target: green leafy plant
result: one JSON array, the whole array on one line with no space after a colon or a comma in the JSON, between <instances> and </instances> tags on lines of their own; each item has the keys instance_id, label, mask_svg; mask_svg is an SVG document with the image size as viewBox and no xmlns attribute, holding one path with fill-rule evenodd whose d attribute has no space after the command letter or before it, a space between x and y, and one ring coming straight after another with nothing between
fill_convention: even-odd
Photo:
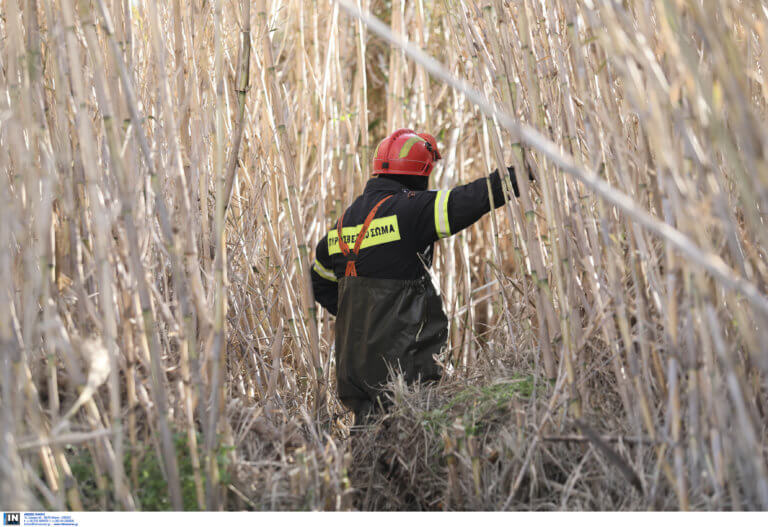
<instances>
[{"instance_id":1,"label":"green leafy plant","mask_svg":"<svg viewBox=\"0 0 768 527\"><path fill-rule=\"evenodd\" d=\"M162 461L158 458L156 450L149 444L140 452L126 452L124 459L125 472L130 474L130 463L132 456L138 456L137 485L133 494L139 509L149 511L163 511L172 510L166 478L163 470ZM108 487L102 490L97 483L97 475L92 454L88 448L70 448L71 454L69 458L73 477L80 491L86 509L101 509L100 503L106 498L108 507L114 501L111 479L107 479ZM186 433L178 432L173 434L175 448L178 455L179 475L181 485L183 509L187 511L198 510L193 467ZM230 459L228 455L235 447L221 445L216 453L216 458L221 484L226 486L232 479L229 471ZM198 441L198 454L203 457L202 441Z\"/></svg>"}]
</instances>

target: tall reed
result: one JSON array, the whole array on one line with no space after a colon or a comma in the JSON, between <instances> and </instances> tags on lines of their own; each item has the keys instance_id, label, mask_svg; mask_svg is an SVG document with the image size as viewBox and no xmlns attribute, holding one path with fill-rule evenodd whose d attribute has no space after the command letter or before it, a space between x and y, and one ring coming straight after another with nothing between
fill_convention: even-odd
<instances>
[{"instance_id":1,"label":"tall reed","mask_svg":"<svg viewBox=\"0 0 768 527\"><path fill-rule=\"evenodd\" d=\"M767 402L768 281L768 192L765 29L768 15L759 2L721 1L715 13L702 1L569 2L558 0L445 0L441 2L365 0L269 0L232 2L113 0L0 0L0 361L0 502L4 509L159 508L768 508ZM521 175L531 166L536 180L517 177L521 193L484 221L439 244L433 268L451 323L444 384L423 390L395 384L390 425L367 432L365 442L347 440L349 419L334 396L333 319L313 302L309 276L315 245L366 183L373 148L386 134L403 125L435 134L444 156L431 181L434 187L454 186L510 165ZM151 472L163 480L156 490L143 475ZM385 464L388 480L368 469Z\"/></svg>"}]
</instances>

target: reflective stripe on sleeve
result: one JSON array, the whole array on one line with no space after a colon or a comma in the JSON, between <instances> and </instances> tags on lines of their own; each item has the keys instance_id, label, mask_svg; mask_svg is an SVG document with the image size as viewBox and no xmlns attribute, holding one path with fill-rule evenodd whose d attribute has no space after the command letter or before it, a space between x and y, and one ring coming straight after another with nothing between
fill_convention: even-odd
<instances>
[{"instance_id":1,"label":"reflective stripe on sleeve","mask_svg":"<svg viewBox=\"0 0 768 527\"><path fill-rule=\"evenodd\" d=\"M440 190L437 194L434 207L435 227L438 238L444 238L451 235L448 214L448 200L451 190Z\"/></svg>"},{"instance_id":2,"label":"reflective stripe on sleeve","mask_svg":"<svg viewBox=\"0 0 768 527\"><path fill-rule=\"evenodd\" d=\"M333 272L324 267L319 261L315 260L313 268L318 275L325 279L330 281L337 282L338 280Z\"/></svg>"}]
</instances>

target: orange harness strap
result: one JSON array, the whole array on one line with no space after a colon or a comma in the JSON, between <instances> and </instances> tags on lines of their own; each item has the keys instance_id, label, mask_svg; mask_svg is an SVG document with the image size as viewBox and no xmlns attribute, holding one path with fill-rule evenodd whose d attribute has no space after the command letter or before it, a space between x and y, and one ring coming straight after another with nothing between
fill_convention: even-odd
<instances>
[{"instance_id":1,"label":"orange harness strap","mask_svg":"<svg viewBox=\"0 0 768 527\"><path fill-rule=\"evenodd\" d=\"M357 276L355 262L357 258L362 242L366 235L371 222L374 218L380 206L393 195L389 195L378 202L369 213L365 220L361 230L356 239L354 247L352 251L350 251L348 244L342 239L343 215L339 219L337 223L337 232L340 248L344 256L348 258L347 264L345 272L345 276ZM351 252L354 256L350 257Z\"/></svg>"}]
</instances>

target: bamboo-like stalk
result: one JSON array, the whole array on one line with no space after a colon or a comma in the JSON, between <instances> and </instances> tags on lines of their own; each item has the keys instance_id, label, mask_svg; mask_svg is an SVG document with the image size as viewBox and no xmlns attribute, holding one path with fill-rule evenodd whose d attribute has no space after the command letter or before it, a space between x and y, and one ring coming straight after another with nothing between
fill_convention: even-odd
<instances>
[{"instance_id":1,"label":"bamboo-like stalk","mask_svg":"<svg viewBox=\"0 0 768 527\"><path fill-rule=\"evenodd\" d=\"M214 120L214 135L213 176L215 191L214 235L216 255L214 261L214 315L211 352L207 358L210 375L210 410L205 430L206 490L207 499L206 505L209 510L217 510L220 506L221 501L219 485L220 477L217 461L217 453L219 442L220 423L224 402L224 373L223 369L226 359L225 321L227 305L225 296L226 280L226 247L224 233L225 208L224 185L225 174L224 169L224 88L222 48L222 2L218 0L213 4L214 34L215 47L213 83L215 87Z\"/></svg>"},{"instance_id":2,"label":"bamboo-like stalk","mask_svg":"<svg viewBox=\"0 0 768 527\"><path fill-rule=\"evenodd\" d=\"M766 404L766 233L763 218L768 201L765 67L768 14L757 2L722 1L714 17L703 3L458 0L435 2L336 1L182 2L0 0L0 425L0 501L5 508L140 509L159 503L168 508L601 509L763 509L768 503L768 467L762 442ZM435 247L432 272L450 319L445 378L435 387L395 385L386 425L348 442L348 415L333 395L333 319L314 302L310 277L314 246L366 184L374 144L401 125L435 134L443 156L429 184L448 189L513 164L522 196ZM98 387L87 342L102 342L109 373ZM569 414L612 444L589 450ZM147 497L146 476L160 471L170 484ZM376 469L379 458L389 466L386 480ZM537 182L523 177L529 165Z\"/></svg>"},{"instance_id":3,"label":"bamboo-like stalk","mask_svg":"<svg viewBox=\"0 0 768 527\"><path fill-rule=\"evenodd\" d=\"M175 451L167 418L167 405L162 368L160 361L160 342L154 327L151 300L139 259L137 234L130 220L130 208L125 212L128 218L126 231L132 248L131 253L133 272L138 281L138 289L145 334L149 337L153 392L155 394L158 407L158 427L161 433L164 456L169 484L169 492L172 505L175 509L182 509L180 484ZM132 89L114 38L114 31L105 6L100 0L99 7L104 29L110 37L112 55L119 68L124 89L128 95L128 104L134 126L139 129L141 125L132 97ZM167 215L162 198L158 196L158 212L161 218L160 224L167 223ZM145 142L141 142L145 157L149 163L147 146ZM157 177L153 176L155 192L159 189ZM123 182L122 188L124 195L128 192L127 182ZM126 206L131 202L125 198L122 203ZM155 169L150 163L150 172Z\"/></svg>"},{"instance_id":4,"label":"bamboo-like stalk","mask_svg":"<svg viewBox=\"0 0 768 527\"><path fill-rule=\"evenodd\" d=\"M105 341L110 357L110 376L109 380L111 425L114 434L113 438L114 452L112 467L112 478L118 498L128 510L134 509L133 499L128 492L124 480L123 449L123 441L120 392L118 376L117 320L113 279L111 270L105 254L101 263L101 277L105 293L105 299L102 303L105 322ZM110 137L112 152L117 152L117 143L111 107L106 98L105 82L99 75L96 85L106 126L111 130ZM84 2L80 1L78 5L78 14L85 31L89 47L95 49L98 43L95 28L95 20L91 18L91 14ZM100 55L95 53L90 56L94 63L94 70L100 73L104 71L104 64ZM97 216L94 221L103 228L107 226L106 218ZM95 200L101 199L95 193L95 187L93 191ZM107 251L107 246L100 250Z\"/></svg>"},{"instance_id":5,"label":"bamboo-like stalk","mask_svg":"<svg viewBox=\"0 0 768 527\"><path fill-rule=\"evenodd\" d=\"M280 158L284 169L283 175L280 179L286 197L293 195L298 176L293 155L293 148L288 139L288 125L284 120L287 111L281 95L277 87L274 76L269 75L269 94L275 109L274 133L282 154ZM299 283L301 294L300 306L305 337L309 346L311 368L306 372L314 384L314 415L318 414L324 406L325 394L325 389L319 377L321 365L320 355L318 350L315 322L311 316L309 310L312 300L307 281L303 279ZM306 242L298 239L298 233L304 233L303 222L300 215L295 211L290 199L286 199L286 203L291 222L294 226L293 235L289 237L296 260L298 275L303 277L309 274L308 264L306 260ZM268 70L273 63L270 34L265 31L262 35L262 50Z\"/></svg>"}]
</instances>

